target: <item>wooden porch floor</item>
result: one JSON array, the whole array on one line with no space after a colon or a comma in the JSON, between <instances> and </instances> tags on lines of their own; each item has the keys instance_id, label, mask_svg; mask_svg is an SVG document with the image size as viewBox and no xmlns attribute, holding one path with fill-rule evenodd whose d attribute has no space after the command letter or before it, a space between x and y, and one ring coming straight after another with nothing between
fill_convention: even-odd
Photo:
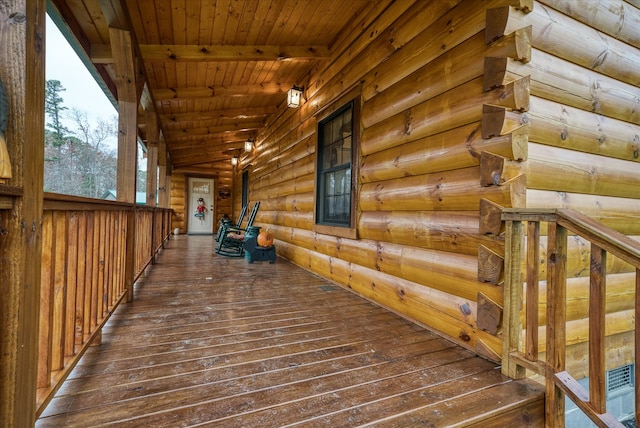
<instances>
[{"instance_id":1,"label":"wooden porch floor","mask_svg":"<svg viewBox=\"0 0 640 428\"><path fill-rule=\"evenodd\" d=\"M198 426L245 427L306 426L346 427L369 425L385 427L432 426L539 426L543 418L543 390L527 381L514 382L503 376L496 365L281 259L273 266L265 262L249 264L243 260L214 256L211 236L179 236L170 240L155 265L136 286L135 302L120 306L103 330L103 345L90 348L37 422L37 427L135 426L155 427Z\"/></svg>"}]
</instances>

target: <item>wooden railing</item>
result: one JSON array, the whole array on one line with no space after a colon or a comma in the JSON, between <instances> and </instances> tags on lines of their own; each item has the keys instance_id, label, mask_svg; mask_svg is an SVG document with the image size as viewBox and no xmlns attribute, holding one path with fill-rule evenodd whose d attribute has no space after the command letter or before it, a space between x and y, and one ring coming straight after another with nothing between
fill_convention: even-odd
<instances>
[{"instance_id":1,"label":"wooden railing","mask_svg":"<svg viewBox=\"0 0 640 428\"><path fill-rule=\"evenodd\" d=\"M37 406L39 415L90 344L99 344L101 339L101 328L118 305L129 294L132 299L132 281L126 281L127 251L133 251L133 282L154 259L155 255L170 235L171 210L167 209L135 206L126 203L101 201L45 193L43 216L43 238L42 253Z\"/></svg>"},{"instance_id":2,"label":"wooden railing","mask_svg":"<svg viewBox=\"0 0 640 428\"><path fill-rule=\"evenodd\" d=\"M544 377L546 385L546 422L548 427L564 427L565 415L564 398L565 394L599 427L623 427L606 409L606 370L605 349L607 254L612 255L632 265L635 269L635 320L640 318L640 243L581 214L570 210L527 210L505 209L501 217L506 223L504 308L503 372L510 377L519 378L525 376L527 370ZM590 242L590 270L588 320L589 391L585 390L567 371L566 349L567 319L566 311L567 279L567 239L569 234L576 235ZM546 351L544 361L538 357L539 299L539 278L541 225L547 229ZM635 352L635 404L637 425L640 406L638 390L639 377L640 342L636 328ZM524 327L522 319L522 309L524 309Z\"/></svg>"}]
</instances>

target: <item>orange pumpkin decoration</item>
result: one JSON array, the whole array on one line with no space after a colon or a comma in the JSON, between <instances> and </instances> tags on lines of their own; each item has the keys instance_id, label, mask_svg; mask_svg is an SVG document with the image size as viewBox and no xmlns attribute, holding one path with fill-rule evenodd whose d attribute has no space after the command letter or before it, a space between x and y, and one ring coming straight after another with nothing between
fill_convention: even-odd
<instances>
[{"instance_id":1,"label":"orange pumpkin decoration","mask_svg":"<svg viewBox=\"0 0 640 428\"><path fill-rule=\"evenodd\" d=\"M273 245L274 238L272 234L267 230L268 231L262 232L260 233L257 238L257 242L259 246L264 247L269 247Z\"/></svg>"}]
</instances>

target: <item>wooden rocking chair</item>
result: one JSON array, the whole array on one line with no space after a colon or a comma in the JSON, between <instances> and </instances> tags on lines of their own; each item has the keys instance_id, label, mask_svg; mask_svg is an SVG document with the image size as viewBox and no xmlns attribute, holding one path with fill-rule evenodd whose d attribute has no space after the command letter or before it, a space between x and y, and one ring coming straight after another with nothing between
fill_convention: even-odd
<instances>
[{"instance_id":1,"label":"wooden rocking chair","mask_svg":"<svg viewBox=\"0 0 640 428\"><path fill-rule=\"evenodd\" d=\"M224 224L231 225L231 221L222 219L221 221L220 219L220 225L216 235L215 240L218 243L220 239L224 230ZM235 226L232 226L238 229L242 227L241 226L247 211L247 205L246 205L244 206L243 206L237 222Z\"/></svg>"},{"instance_id":2,"label":"wooden rocking chair","mask_svg":"<svg viewBox=\"0 0 640 428\"><path fill-rule=\"evenodd\" d=\"M253 224L261 202L256 202L250 214L245 228L237 227L229 224L225 225L222 225L223 230L219 232L219 237L218 244L215 252L217 254L229 257L242 257L244 254L244 234Z\"/></svg>"}]
</instances>

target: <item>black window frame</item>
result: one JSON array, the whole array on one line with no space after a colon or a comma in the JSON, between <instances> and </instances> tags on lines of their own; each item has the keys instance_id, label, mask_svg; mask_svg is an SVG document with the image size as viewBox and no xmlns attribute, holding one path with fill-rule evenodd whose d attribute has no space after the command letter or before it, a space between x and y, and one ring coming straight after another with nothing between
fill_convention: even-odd
<instances>
[{"instance_id":1,"label":"black window frame","mask_svg":"<svg viewBox=\"0 0 640 428\"><path fill-rule=\"evenodd\" d=\"M318 120L317 130L316 161L315 218L315 231L322 233L357 239L356 220L357 194L357 180L360 108L358 95L340 103L335 103L336 107L325 112L325 116ZM329 218L324 203L326 199L325 179L328 174L335 173L342 170L349 171L350 177L348 185L349 191L348 216L341 221ZM351 110L350 135L351 151L347 168L345 162L333 165L329 162L327 166L325 162L328 151L324 150L327 144L331 145L336 143L336 139L325 140L325 136L332 123L338 118L342 118L345 112Z\"/></svg>"}]
</instances>

